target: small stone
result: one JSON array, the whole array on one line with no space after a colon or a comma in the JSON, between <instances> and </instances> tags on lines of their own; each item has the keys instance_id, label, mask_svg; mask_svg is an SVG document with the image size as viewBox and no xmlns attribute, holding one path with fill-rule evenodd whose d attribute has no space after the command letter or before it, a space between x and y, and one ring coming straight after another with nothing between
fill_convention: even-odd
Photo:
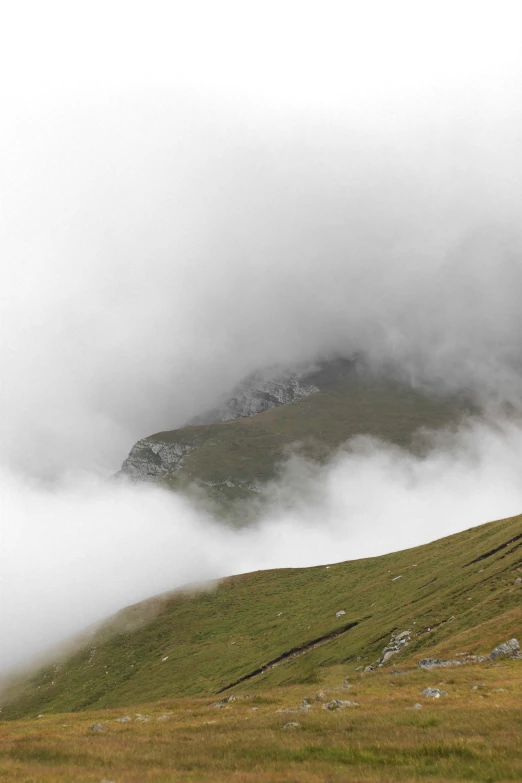
<instances>
[{"instance_id":1,"label":"small stone","mask_svg":"<svg viewBox=\"0 0 522 783\"><path fill-rule=\"evenodd\" d=\"M391 579L392 583L393 582L398 580L402 578L402 575L399 575Z\"/></svg>"},{"instance_id":2,"label":"small stone","mask_svg":"<svg viewBox=\"0 0 522 783\"><path fill-rule=\"evenodd\" d=\"M343 709L346 707L355 707L360 705L355 702L344 700L335 699L325 704L324 703L323 708L331 711Z\"/></svg>"},{"instance_id":3,"label":"small stone","mask_svg":"<svg viewBox=\"0 0 522 783\"><path fill-rule=\"evenodd\" d=\"M162 662L166 662L167 661L169 656L168 655L162 658Z\"/></svg>"},{"instance_id":4,"label":"small stone","mask_svg":"<svg viewBox=\"0 0 522 783\"><path fill-rule=\"evenodd\" d=\"M130 722L131 720L132 719L128 716L124 716L126 717L117 718L116 721L122 723Z\"/></svg>"},{"instance_id":5,"label":"small stone","mask_svg":"<svg viewBox=\"0 0 522 783\"><path fill-rule=\"evenodd\" d=\"M89 726L90 729L96 731L101 731L108 727L100 723L95 723Z\"/></svg>"},{"instance_id":6,"label":"small stone","mask_svg":"<svg viewBox=\"0 0 522 783\"><path fill-rule=\"evenodd\" d=\"M418 667L425 670L431 670L437 668L460 666L465 663L461 660L444 660L432 658L428 658L422 660L417 663Z\"/></svg>"},{"instance_id":7,"label":"small stone","mask_svg":"<svg viewBox=\"0 0 522 783\"><path fill-rule=\"evenodd\" d=\"M289 722L283 725L284 730L285 729L292 728L299 728L300 726L301 725L297 722Z\"/></svg>"},{"instance_id":8,"label":"small stone","mask_svg":"<svg viewBox=\"0 0 522 783\"><path fill-rule=\"evenodd\" d=\"M250 711L257 711L260 709L256 707L253 708L252 707Z\"/></svg>"},{"instance_id":9,"label":"small stone","mask_svg":"<svg viewBox=\"0 0 522 783\"><path fill-rule=\"evenodd\" d=\"M315 700L319 702L326 702L328 697L327 696L325 691L321 690L316 693Z\"/></svg>"},{"instance_id":10,"label":"small stone","mask_svg":"<svg viewBox=\"0 0 522 783\"><path fill-rule=\"evenodd\" d=\"M335 613L337 614L335 615L337 618L342 616L346 615L346 611L345 610L341 610Z\"/></svg>"},{"instance_id":11,"label":"small stone","mask_svg":"<svg viewBox=\"0 0 522 783\"><path fill-rule=\"evenodd\" d=\"M518 584L522 584L522 578L520 577L518 577L516 578L514 583L518 585Z\"/></svg>"},{"instance_id":12,"label":"small stone","mask_svg":"<svg viewBox=\"0 0 522 783\"><path fill-rule=\"evenodd\" d=\"M425 688L422 692L422 695L433 698L439 698L444 695L448 695L447 692L440 690L436 688L428 687L429 688Z\"/></svg>"},{"instance_id":13,"label":"small stone","mask_svg":"<svg viewBox=\"0 0 522 783\"><path fill-rule=\"evenodd\" d=\"M413 705L413 709L422 709L423 707L423 705L419 703L417 703Z\"/></svg>"}]
</instances>

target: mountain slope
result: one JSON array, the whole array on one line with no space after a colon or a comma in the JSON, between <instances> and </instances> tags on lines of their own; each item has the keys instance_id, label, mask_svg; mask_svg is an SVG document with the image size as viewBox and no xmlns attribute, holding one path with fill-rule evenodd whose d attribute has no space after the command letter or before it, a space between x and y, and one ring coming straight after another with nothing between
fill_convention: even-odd
<instances>
[{"instance_id":1,"label":"mountain slope","mask_svg":"<svg viewBox=\"0 0 522 783\"><path fill-rule=\"evenodd\" d=\"M250 691L280 685L313 682L323 668L342 664L346 673L378 663L386 647L392 654L383 666L415 666L419 659L430 657L454 658L459 653L487 655L499 642L522 635L522 516L480 526L420 547L380 557L317 567L256 572L224 579L215 590L170 593L124 610L84 640L76 653L11 685L4 695L2 717L137 704L175 696L226 694L235 684Z\"/></svg>"},{"instance_id":2,"label":"mountain slope","mask_svg":"<svg viewBox=\"0 0 522 783\"><path fill-rule=\"evenodd\" d=\"M137 443L124 463L119 475L135 481L155 481L174 489L185 489L195 484L220 501L254 497L269 481L277 476L280 465L293 450L311 459L322 460L355 435L366 434L403 446L411 445L415 433L421 428L437 429L459 420L462 414L470 411L470 405L462 399L437 397L392 381L355 372L350 364L349 369L327 367L323 372L307 378L308 389L312 380L318 390L289 403L268 409L255 415L203 425L195 425L151 435Z\"/></svg>"}]
</instances>

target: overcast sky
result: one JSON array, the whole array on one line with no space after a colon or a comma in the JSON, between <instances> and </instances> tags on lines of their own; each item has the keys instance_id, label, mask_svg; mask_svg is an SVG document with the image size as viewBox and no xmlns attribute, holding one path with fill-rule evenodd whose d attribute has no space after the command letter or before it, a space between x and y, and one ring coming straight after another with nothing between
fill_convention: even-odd
<instances>
[{"instance_id":1,"label":"overcast sky","mask_svg":"<svg viewBox=\"0 0 522 783\"><path fill-rule=\"evenodd\" d=\"M486 400L518 403L522 390L521 138L522 128L522 6L517 2L174 2L32 3L19 1L2 10L0 20L0 363L0 460L8 505L2 521L10 563L1 572L15 598L4 606L4 625L22 612L29 569L55 597L69 587L70 573L62 564L75 563L76 600L88 619L189 576L184 565L192 561L178 540L171 573L159 584L152 554L149 575L131 589L114 590L111 553L135 519L134 564L153 507L167 528L172 517L196 552L221 540L231 570L284 563L274 556L273 519L266 520L259 562L243 557L242 539L233 544L187 506L146 493L116 498L89 482L116 471L137 438L179 425L211 404L249 371L275 363L286 365L330 354L364 352L376 366L393 365L412 383L428 383L440 391L467 389ZM490 431L479 427L442 447L448 477L465 464L461 488L453 483L439 506L451 532L473 522L518 511L520 499L512 466L520 440L505 422L493 435L499 450L487 451ZM347 496L347 462L316 478L321 490L308 510L342 508L321 551L333 558L334 542L349 540L338 559L368 553L366 542L353 539L358 516L334 498ZM425 468L410 520L400 534L381 538L383 547L430 539L439 532L431 515L419 523L418 510L427 497ZM393 492L402 511L402 479L365 451L356 453L360 470L394 491L380 494L383 525ZM102 521L108 534L103 559L78 536L63 536L72 519L81 519L84 534ZM53 530L52 580L39 571L42 524ZM486 475L495 475L477 507L454 504ZM312 534L299 549L302 564L318 551ZM60 635L56 629L43 639L27 638L23 644L40 646ZM42 477L58 483L53 495L36 487ZM212 563L189 573L199 578L217 574ZM496 464L505 467L508 485L500 492ZM101 598L89 603L95 577ZM22 641L14 639L11 659L20 653ZM488 462L483 474L473 469L482 458ZM95 559L103 565L94 578L90 569ZM295 517L282 530L297 531ZM27 628L36 627L28 609ZM158 533L157 552L166 550Z\"/></svg>"}]
</instances>

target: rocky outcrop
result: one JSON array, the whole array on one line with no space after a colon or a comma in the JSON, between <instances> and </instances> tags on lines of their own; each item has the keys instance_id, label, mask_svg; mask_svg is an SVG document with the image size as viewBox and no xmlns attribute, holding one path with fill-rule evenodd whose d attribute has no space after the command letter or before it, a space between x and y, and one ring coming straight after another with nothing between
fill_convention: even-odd
<instances>
[{"instance_id":1,"label":"rocky outcrop","mask_svg":"<svg viewBox=\"0 0 522 783\"><path fill-rule=\"evenodd\" d=\"M132 481L155 482L167 475L175 475L181 469L184 459L196 446L174 442L168 442L147 438L139 441L134 445L129 455L123 464L118 476L124 476Z\"/></svg>"},{"instance_id":2,"label":"rocky outcrop","mask_svg":"<svg viewBox=\"0 0 522 783\"><path fill-rule=\"evenodd\" d=\"M520 656L520 645L517 639L513 638L506 642L502 643L493 650L488 657L489 659L494 660L500 657L511 657L515 658Z\"/></svg>"},{"instance_id":3,"label":"rocky outcrop","mask_svg":"<svg viewBox=\"0 0 522 783\"><path fill-rule=\"evenodd\" d=\"M254 373L237 386L223 405L193 419L190 424L208 424L240 418L253 416L270 409L296 401L319 391L319 387L313 383L307 382L307 378L295 373L281 373L269 378L261 373Z\"/></svg>"}]
</instances>

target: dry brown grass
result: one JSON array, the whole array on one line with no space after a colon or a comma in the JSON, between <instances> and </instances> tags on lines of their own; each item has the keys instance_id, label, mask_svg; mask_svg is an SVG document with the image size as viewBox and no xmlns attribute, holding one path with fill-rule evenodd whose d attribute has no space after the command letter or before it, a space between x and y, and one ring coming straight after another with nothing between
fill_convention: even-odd
<instances>
[{"instance_id":1,"label":"dry brown grass","mask_svg":"<svg viewBox=\"0 0 522 783\"><path fill-rule=\"evenodd\" d=\"M207 699L176 699L133 708L50 715L35 719L0 723L0 780L16 783L99 783L104 780L119 783L157 783L171 781L246 783L308 783L350 781L362 783L429 780L435 783L459 780L493 782L522 780L522 744L519 739L522 714L522 660L494 665L484 664L426 672L411 668L404 674L391 675L390 670L352 676L349 690L341 688L346 672L341 666L327 670L320 685L271 689L216 709ZM327 690L326 698L350 699L361 705L330 713L315 699L309 712L277 712L300 704L303 697L315 698L318 689ZM435 701L421 695L422 688L439 685L449 694ZM298 721L299 728L282 728L289 721ZM95 722L105 725L101 732L89 728ZM117 722L123 715L133 718L128 723ZM137 712L151 720L137 720ZM412 709L416 702L423 704L422 709Z\"/></svg>"}]
</instances>

